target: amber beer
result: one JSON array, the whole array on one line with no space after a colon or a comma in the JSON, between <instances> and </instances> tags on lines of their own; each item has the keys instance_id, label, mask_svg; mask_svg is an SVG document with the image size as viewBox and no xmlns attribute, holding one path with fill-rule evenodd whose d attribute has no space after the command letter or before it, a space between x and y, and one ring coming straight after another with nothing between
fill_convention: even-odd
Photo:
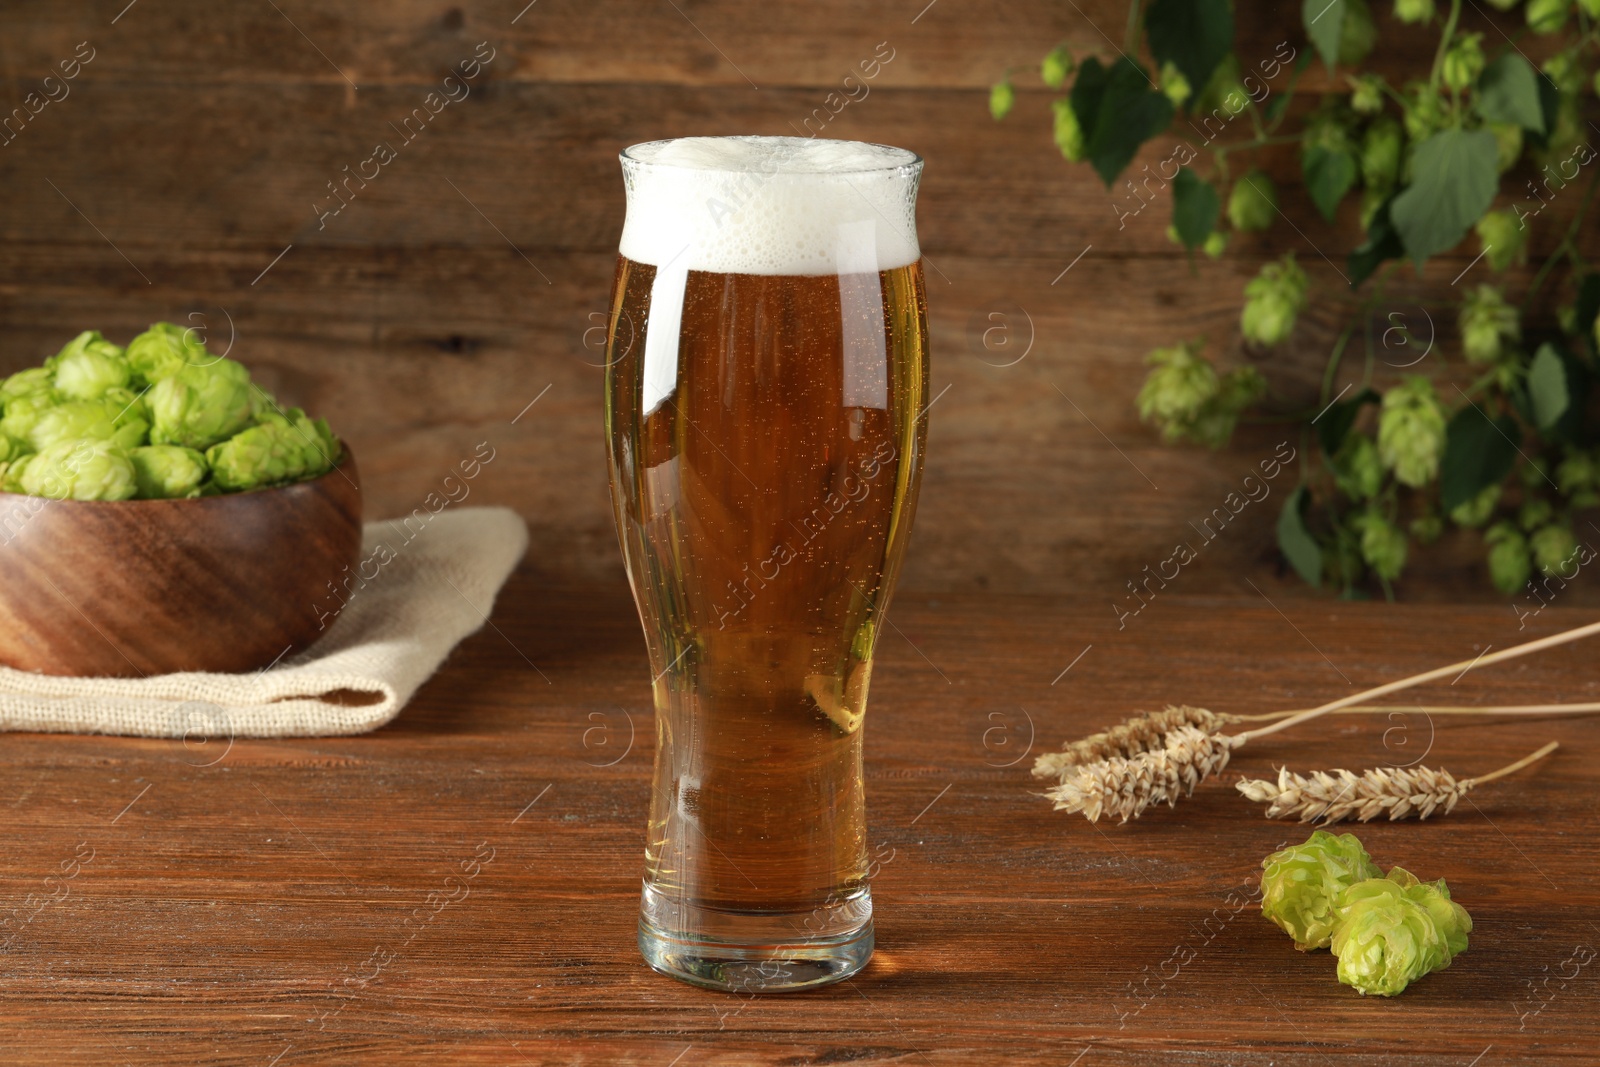
<instances>
[{"instance_id":1,"label":"amber beer","mask_svg":"<svg viewBox=\"0 0 1600 1067\"><path fill-rule=\"evenodd\" d=\"M922 467L928 365L925 296L912 214L921 159L903 150L845 142L771 138L697 138L635 146L622 154L629 204L610 313L606 408L612 494L621 543L650 652L657 734L639 943L650 965L698 985L751 991L802 988L847 977L865 964L873 945L862 771L863 722L875 646L908 537Z\"/></svg>"}]
</instances>

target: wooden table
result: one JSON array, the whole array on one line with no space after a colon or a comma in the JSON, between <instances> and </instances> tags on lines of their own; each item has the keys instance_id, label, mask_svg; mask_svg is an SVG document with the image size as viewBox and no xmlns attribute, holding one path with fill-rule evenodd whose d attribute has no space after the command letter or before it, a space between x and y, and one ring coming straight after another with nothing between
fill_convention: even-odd
<instances>
[{"instance_id":1,"label":"wooden table","mask_svg":"<svg viewBox=\"0 0 1600 1067\"><path fill-rule=\"evenodd\" d=\"M0 898L17 930L0 966L0 1062L287 1064L408 1059L475 1064L1189 1064L1200 1065L1596 1063L1600 932L1594 719L1491 722L1348 715L1258 741L1192 800L1124 827L1053 813L1026 772L1034 752L1168 700L1248 713L1301 706L1587 621L1553 606L1519 632L1511 609L1223 599L1158 599L1120 632L1106 604L1037 599L901 595L876 673L867 760L880 951L861 977L817 992L766 998L707 993L648 972L633 947L652 733L643 645L625 586L563 590L527 569L504 591L490 628L470 638L392 727L366 737L285 741L180 741L16 735L0 740ZM1447 881L1476 920L1470 951L1396 1000L1364 999L1337 983L1327 954L1302 955L1255 910L1259 859L1307 829L1268 821L1230 788L1241 772L1424 762L1465 774L1488 771L1554 738L1564 747L1540 768L1485 787L1447 819L1357 828L1376 860ZM1592 642L1481 670L1419 692L1417 700L1486 703L1597 699Z\"/></svg>"}]
</instances>

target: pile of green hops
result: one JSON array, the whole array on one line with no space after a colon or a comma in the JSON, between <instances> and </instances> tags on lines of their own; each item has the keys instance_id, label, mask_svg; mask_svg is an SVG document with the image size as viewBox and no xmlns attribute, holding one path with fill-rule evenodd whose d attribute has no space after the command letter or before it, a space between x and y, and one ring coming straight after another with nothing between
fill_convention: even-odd
<instances>
[{"instance_id":1,"label":"pile of green hops","mask_svg":"<svg viewBox=\"0 0 1600 1067\"><path fill-rule=\"evenodd\" d=\"M0 491L57 499L100 500L193 498L283 485L319 477L341 460L343 447L324 419L310 419L300 408L283 409L269 393L253 383L245 366L210 353L194 332L162 321L133 339L125 348L106 340L99 331L84 331L39 367L19 371L0 383Z\"/></svg>"}]
</instances>

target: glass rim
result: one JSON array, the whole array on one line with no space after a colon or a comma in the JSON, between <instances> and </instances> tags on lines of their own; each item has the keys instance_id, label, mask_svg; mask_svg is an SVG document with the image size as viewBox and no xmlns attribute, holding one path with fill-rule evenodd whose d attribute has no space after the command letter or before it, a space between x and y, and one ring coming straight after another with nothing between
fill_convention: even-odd
<instances>
[{"instance_id":1,"label":"glass rim","mask_svg":"<svg viewBox=\"0 0 1600 1067\"><path fill-rule=\"evenodd\" d=\"M624 166L638 167L686 173L723 174L732 175L765 173L762 169L732 169L721 167L693 167L644 159L636 154L637 150L684 140L766 141L798 145L822 142L860 145L905 154L909 159L881 166L837 168L786 172L791 174L818 177L841 177L888 174L922 169L926 160L919 153L903 147L850 139L812 138L778 135L687 135L635 143L621 150L618 157ZM784 172L782 166L775 173Z\"/></svg>"}]
</instances>

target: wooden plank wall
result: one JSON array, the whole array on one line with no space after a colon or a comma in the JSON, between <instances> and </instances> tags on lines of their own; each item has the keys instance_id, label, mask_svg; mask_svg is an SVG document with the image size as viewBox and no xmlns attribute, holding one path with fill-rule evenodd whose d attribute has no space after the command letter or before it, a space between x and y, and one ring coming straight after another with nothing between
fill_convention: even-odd
<instances>
[{"instance_id":1,"label":"wooden plank wall","mask_svg":"<svg viewBox=\"0 0 1600 1067\"><path fill-rule=\"evenodd\" d=\"M0 8L0 105L9 110L87 40L94 58L0 155L0 370L31 364L87 325L123 340L158 317L201 325L286 399L330 416L361 459L373 516L407 513L483 440L497 450L469 499L515 506L533 527L532 567L550 581L620 581L603 461L599 360L584 341L607 297L623 210L617 149L653 137L741 132L790 134L873 54L890 55L866 93L828 121L826 135L908 145L928 159L919 220L930 271L935 392L926 482L904 583L917 589L1117 593L1178 541L1286 437L1279 427L1251 427L1221 454L1162 447L1131 407L1149 348L1203 333L1225 363L1237 360L1239 290L1264 260L1294 247L1320 293L1289 351L1261 365L1279 391L1302 403L1348 303L1333 268L1359 239L1351 205L1336 227L1321 222L1297 188L1282 197L1299 233L1283 225L1193 272L1165 239L1166 202L1119 221L1122 199L1059 158L1048 137L1048 94L1024 71L1015 115L1000 125L986 115L986 86L1009 66L1031 67L1056 41L1109 56L1126 17L1121 2L890 0L743 3L739 0L392 0L254 0L225 6L194 0L20 0ZM1184 592L1301 588L1279 571L1271 526L1288 474L1184 572ZM1401 583L1402 597L1492 599L1471 543L1461 539ZM1449 298L1471 252L1442 258L1395 290L1392 310L1439 322L1439 352L1451 350ZM1303 50L1297 5L1240 0L1240 54L1248 65L1287 44ZM407 142L394 127L474 53L485 58L465 100L450 103ZM1400 77L1426 62L1428 38L1387 25L1376 65ZM384 141L397 152L336 216L330 189ZM985 350L982 332L1005 314L1027 358ZM1291 182L1297 157L1290 148L1264 153L1261 164ZM1317 68L1294 106L1309 109L1328 79ZM1554 225L1537 231L1534 251L1554 245Z\"/></svg>"}]
</instances>

